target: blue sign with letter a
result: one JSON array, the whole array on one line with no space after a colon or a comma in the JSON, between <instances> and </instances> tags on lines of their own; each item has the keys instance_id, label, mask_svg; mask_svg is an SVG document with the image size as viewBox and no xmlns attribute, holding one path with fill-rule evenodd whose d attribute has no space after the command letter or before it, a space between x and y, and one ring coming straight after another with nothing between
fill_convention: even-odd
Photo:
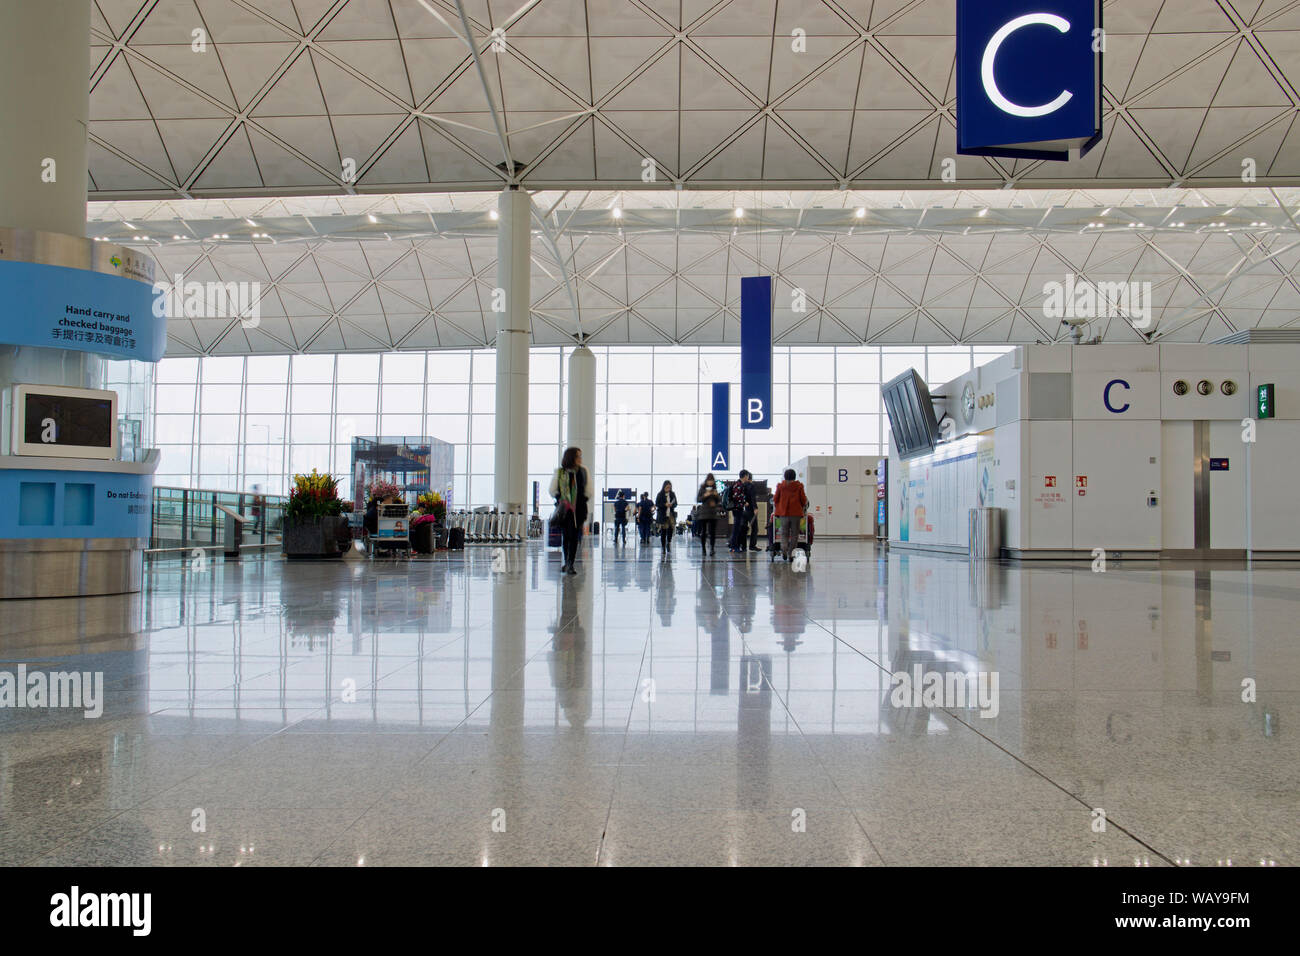
<instances>
[{"instance_id":1,"label":"blue sign with letter a","mask_svg":"<svg viewBox=\"0 0 1300 956\"><path fill-rule=\"evenodd\" d=\"M958 154L1067 161L1073 148L1082 156L1101 140L1102 55L1105 45L1100 0L957 0L957 132Z\"/></svg>"},{"instance_id":2,"label":"blue sign with letter a","mask_svg":"<svg viewBox=\"0 0 1300 956\"><path fill-rule=\"evenodd\" d=\"M715 382L712 386L712 452L710 471L730 472L729 457L729 439L730 409L729 394L730 384L726 382Z\"/></svg>"},{"instance_id":3,"label":"blue sign with letter a","mask_svg":"<svg viewBox=\"0 0 1300 956\"><path fill-rule=\"evenodd\" d=\"M771 422L773 324L773 283L771 276L741 277L741 429L771 429Z\"/></svg>"}]
</instances>

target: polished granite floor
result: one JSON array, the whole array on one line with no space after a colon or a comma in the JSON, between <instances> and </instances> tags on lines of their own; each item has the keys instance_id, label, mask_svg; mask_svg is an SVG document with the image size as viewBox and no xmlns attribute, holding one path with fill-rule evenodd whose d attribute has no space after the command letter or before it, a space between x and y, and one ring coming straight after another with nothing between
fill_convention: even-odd
<instances>
[{"instance_id":1,"label":"polished granite floor","mask_svg":"<svg viewBox=\"0 0 1300 956\"><path fill-rule=\"evenodd\" d=\"M769 864L892 865L1289 865L1300 861L1300 753L1294 743L1300 685L1300 572L1291 567L1232 568L1015 566L876 550L871 543L822 541L806 574L755 553L704 559L696 548L587 547L575 577L559 574L559 556L532 542L495 556L491 545L407 562L151 564L142 596L71 601L9 602L0 607L0 667L104 672L106 701L97 720L74 710L0 708L0 865ZM953 699L920 701L891 687L893 673L997 675L997 694L982 707Z\"/></svg>"}]
</instances>

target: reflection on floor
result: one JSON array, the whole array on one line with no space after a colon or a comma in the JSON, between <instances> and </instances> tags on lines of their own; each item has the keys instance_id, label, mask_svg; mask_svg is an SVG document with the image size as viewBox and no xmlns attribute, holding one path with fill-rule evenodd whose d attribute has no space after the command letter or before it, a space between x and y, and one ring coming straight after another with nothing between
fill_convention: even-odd
<instances>
[{"instance_id":1,"label":"reflection on floor","mask_svg":"<svg viewBox=\"0 0 1300 956\"><path fill-rule=\"evenodd\" d=\"M1206 570L975 565L950 557L878 553L870 543L825 541L803 575L761 553L705 559L680 542L667 563L656 546L591 547L573 578L559 575L559 555L531 542L494 563L492 548L386 563L154 564L135 598L5 603L0 628L0 670L103 672L102 717L64 709L0 707L0 864L877 864L1278 865L1300 863L1300 765L1294 736L1300 680L1300 578L1292 568Z\"/></svg>"}]
</instances>

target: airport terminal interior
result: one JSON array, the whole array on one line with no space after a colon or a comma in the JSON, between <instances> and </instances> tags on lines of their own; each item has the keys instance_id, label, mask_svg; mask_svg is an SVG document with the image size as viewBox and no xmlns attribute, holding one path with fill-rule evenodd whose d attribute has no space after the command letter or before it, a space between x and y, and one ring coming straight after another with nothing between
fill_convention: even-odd
<instances>
[{"instance_id":1,"label":"airport terminal interior","mask_svg":"<svg viewBox=\"0 0 1300 956\"><path fill-rule=\"evenodd\" d=\"M0 125L0 864L8 866L1291 866L1300 861L1300 506L1300 0L0 0L0 83L13 94Z\"/></svg>"}]
</instances>

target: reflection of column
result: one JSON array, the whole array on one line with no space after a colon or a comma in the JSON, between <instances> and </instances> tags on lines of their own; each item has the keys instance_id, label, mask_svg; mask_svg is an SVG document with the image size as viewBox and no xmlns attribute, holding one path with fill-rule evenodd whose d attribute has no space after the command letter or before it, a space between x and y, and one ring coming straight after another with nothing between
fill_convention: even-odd
<instances>
[{"instance_id":1,"label":"reflection of column","mask_svg":"<svg viewBox=\"0 0 1300 956\"><path fill-rule=\"evenodd\" d=\"M771 689L772 659L770 655L746 655L740 661L738 730L737 737L737 779L738 797L743 807L765 805L770 787L769 773L772 697Z\"/></svg>"},{"instance_id":2,"label":"reflection of column","mask_svg":"<svg viewBox=\"0 0 1300 956\"><path fill-rule=\"evenodd\" d=\"M529 380L531 199L526 191L513 189L499 195L498 266L498 285L504 296L504 310L498 313L496 349L497 367L495 417L495 503L506 511L523 513L526 494L528 438L528 396Z\"/></svg>"},{"instance_id":3,"label":"reflection of column","mask_svg":"<svg viewBox=\"0 0 1300 956\"><path fill-rule=\"evenodd\" d=\"M569 364L568 417L567 445L582 449L584 463L592 478L590 520L600 520L602 496L599 491L601 483L597 473L597 459L595 445L596 365L594 354L585 346L580 346L571 353Z\"/></svg>"},{"instance_id":4,"label":"reflection of column","mask_svg":"<svg viewBox=\"0 0 1300 956\"><path fill-rule=\"evenodd\" d=\"M524 736L526 635L526 588L522 569L491 575L492 601L492 691L490 701L490 724L491 746L497 786L493 799L500 800L507 794L519 792Z\"/></svg>"}]
</instances>

